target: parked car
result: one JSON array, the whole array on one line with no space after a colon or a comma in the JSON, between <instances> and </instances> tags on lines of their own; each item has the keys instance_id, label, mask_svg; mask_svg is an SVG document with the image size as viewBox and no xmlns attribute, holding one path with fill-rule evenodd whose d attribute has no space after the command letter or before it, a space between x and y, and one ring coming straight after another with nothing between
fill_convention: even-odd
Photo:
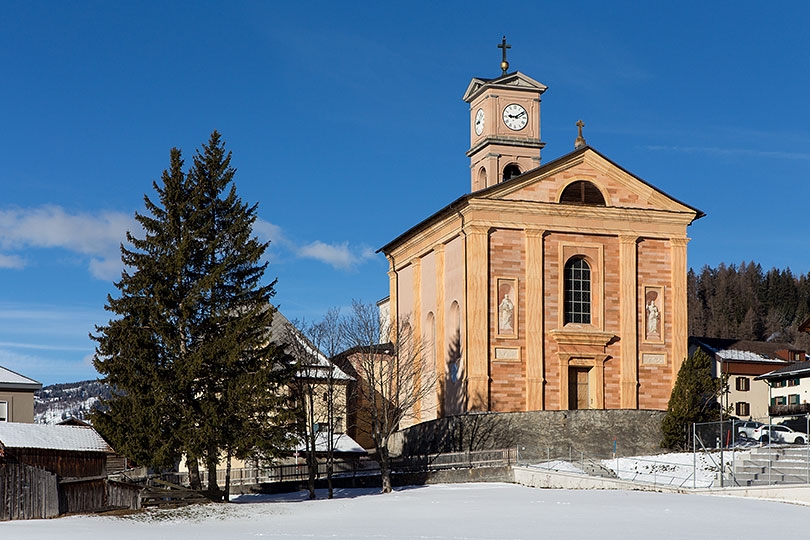
<instances>
[{"instance_id":1,"label":"parked car","mask_svg":"<svg viewBox=\"0 0 810 540\"><path fill-rule=\"evenodd\" d=\"M738 437L742 437L751 439L755 439L754 434L755 429L759 427L765 425L761 422L755 421L740 421L734 423L736 431Z\"/></svg>"},{"instance_id":2,"label":"parked car","mask_svg":"<svg viewBox=\"0 0 810 540\"><path fill-rule=\"evenodd\" d=\"M786 426L780 425L762 425L753 430L753 438L761 442L780 442L800 444L804 444L807 439L807 435L803 433L795 431Z\"/></svg>"}]
</instances>

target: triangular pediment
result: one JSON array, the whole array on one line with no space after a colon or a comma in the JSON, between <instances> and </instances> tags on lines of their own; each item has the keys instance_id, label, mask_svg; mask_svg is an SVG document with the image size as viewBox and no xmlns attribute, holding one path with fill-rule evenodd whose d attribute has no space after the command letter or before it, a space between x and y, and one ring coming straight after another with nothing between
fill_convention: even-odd
<instances>
[{"instance_id":1,"label":"triangular pediment","mask_svg":"<svg viewBox=\"0 0 810 540\"><path fill-rule=\"evenodd\" d=\"M541 94L546 91L547 87L541 83L518 71L514 71L493 79L473 78L468 86L463 98L465 102L469 102L476 98L481 92L488 88L524 89L533 91Z\"/></svg>"},{"instance_id":2,"label":"triangular pediment","mask_svg":"<svg viewBox=\"0 0 810 540\"><path fill-rule=\"evenodd\" d=\"M607 206L611 207L693 213L696 219L703 216L703 212L678 200L633 174L590 147L586 146L571 153L507 181L476 193L471 196L492 199L532 201L548 203L558 203L561 193L566 186L577 180L584 180L592 183L602 192Z\"/></svg>"}]
</instances>

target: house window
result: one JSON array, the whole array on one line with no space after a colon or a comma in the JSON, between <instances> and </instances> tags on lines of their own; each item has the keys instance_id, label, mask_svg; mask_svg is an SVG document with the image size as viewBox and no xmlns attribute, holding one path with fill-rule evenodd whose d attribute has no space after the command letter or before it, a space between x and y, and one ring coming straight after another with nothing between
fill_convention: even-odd
<instances>
[{"instance_id":1,"label":"house window","mask_svg":"<svg viewBox=\"0 0 810 540\"><path fill-rule=\"evenodd\" d=\"M800 379L798 378L793 378L788 380L788 386L798 386L800 382Z\"/></svg>"},{"instance_id":2,"label":"house window","mask_svg":"<svg viewBox=\"0 0 810 540\"><path fill-rule=\"evenodd\" d=\"M750 387L750 379L747 377L736 377L736 391L749 391Z\"/></svg>"},{"instance_id":3,"label":"house window","mask_svg":"<svg viewBox=\"0 0 810 540\"><path fill-rule=\"evenodd\" d=\"M788 404L793 405L798 405L799 403L799 395L797 394L792 394L788 396Z\"/></svg>"},{"instance_id":4,"label":"house window","mask_svg":"<svg viewBox=\"0 0 810 540\"><path fill-rule=\"evenodd\" d=\"M750 416L750 407L749 403L745 402L737 402L735 405L736 415L740 417L745 416Z\"/></svg>"},{"instance_id":5,"label":"house window","mask_svg":"<svg viewBox=\"0 0 810 540\"><path fill-rule=\"evenodd\" d=\"M590 267L583 257L576 257L569 260L566 264L564 270L565 314L565 323L591 324L591 272Z\"/></svg>"},{"instance_id":6,"label":"house window","mask_svg":"<svg viewBox=\"0 0 810 540\"><path fill-rule=\"evenodd\" d=\"M8 414L8 402L4 401L0 401L0 422L7 422L9 421Z\"/></svg>"},{"instance_id":7,"label":"house window","mask_svg":"<svg viewBox=\"0 0 810 540\"><path fill-rule=\"evenodd\" d=\"M785 405L787 400L785 396L777 396L779 397L775 397L771 398L771 405Z\"/></svg>"}]
</instances>

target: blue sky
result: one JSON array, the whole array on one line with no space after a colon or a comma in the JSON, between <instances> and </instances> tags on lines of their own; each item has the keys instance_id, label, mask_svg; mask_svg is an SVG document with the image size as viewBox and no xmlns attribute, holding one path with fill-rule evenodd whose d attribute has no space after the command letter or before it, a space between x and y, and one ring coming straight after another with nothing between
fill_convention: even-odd
<instances>
[{"instance_id":1,"label":"blue sky","mask_svg":"<svg viewBox=\"0 0 810 540\"><path fill-rule=\"evenodd\" d=\"M223 133L235 165L237 189L246 202L259 202L258 235L272 240L268 278L279 277L276 299L287 317L317 319L331 306L348 306L353 298L374 302L387 294L387 262L373 251L404 230L469 190L469 110L461 98L471 76L497 77L502 34L509 38L511 66L548 85L542 107L543 161L571 151L580 117L589 144L640 177L709 214L690 227L689 263L694 267L751 260L804 273L810 271L806 218L810 189L810 108L807 102L810 5L786 2L773 9L760 2L630 3L468 2L433 3L179 2L3 2L0 18L0 364L48 384L93 378L91 330L108 317L102 308L120 267L117 249L151 185L168 164L170 147L180 147L188 159L214 128Z\"/></svg>"}]
</instances>

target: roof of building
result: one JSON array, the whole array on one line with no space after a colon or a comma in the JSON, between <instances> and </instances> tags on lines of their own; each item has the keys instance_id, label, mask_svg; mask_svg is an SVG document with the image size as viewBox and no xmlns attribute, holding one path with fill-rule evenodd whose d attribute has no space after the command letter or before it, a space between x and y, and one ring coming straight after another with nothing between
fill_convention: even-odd
<instances>
[{"instance_id":1,"label":"roof of building","mask_svg":"<svg viewBox=\"0 0 810 540\"><path fill-rule=\"evenodd\" d=\"M358 453L367 454L366 450L359 445L356 441L346 434L332 434L333 444L333 448L336 453ZM316 436L315 448L316 452L328 452L327 446L328 438L326 433L318 433ZM300 452L306 452L306 446L303 441L295 447L295 451Z\"/></svg>"},{"instance_id":2,"label":"roof of building","mask_svg":"<svg viewBox=\"0 0 810 540\"><path fill-rule=\"evenodd\" d=\"M780 355L779 351L792 351L797 349L786 343L718 338L694 337L688 339L694 344L699 345L715 354L720 360L732 361L787 364L788 360Z\"/></svg>"},{"instance_id":3,"label":"roof of building","mask_svg":"<svg viewBox=\"0 0 810 540\"><path fill-rule=\"evenodd\" d=\"M802 362L798 362L772 371L757 377L758 379L779 378L794 375L799 375L810 374L810 361L806 361Z\"/></svg>"},{"instance_id":4,"label":"roof of building","mask_svg":"<svg viewBox=\"0 0 810 540\"><path fill-rule=\"evenodd\" d=\"M11 390L15 389L24 390L38 390L42 388L42 384L34 380L6 368L0 366L0 388Z\"/></svg>"},{"instance_id":5,"label":"roof of building","mask_svg":"<svg viewBox=\"0 0 810 540\"><path fill-rule=\"evenodd\" d=\"M289 320L277 310L273 313L273 318L270 330L270 339L275 342L281 344L287 343L293 334L298 339L303 340L303 344L310 354L304 360L308 362L315 362L304 366L298 372L298 377L307 377L317 379L328 379L331 368L333 380L340 381L350 381L354 379L347 374L329 360L323 353L301 334Z\"/></svg>"},{"instance_id":6,"label":"roof of building","mask_svg":"<svg viewBox=\"0 0 810 540\"><path fill-rule=\"evenodd\" d=\"M695 212L695 220L705 216L704 212L673 197L634 174L608 158L589 145L585 145L558 158L502 182L477 191L465 194L438 211L401 234L376 251L386 253L425 226L438 220L446 215L459 209L471 198L486 196L495 191L503 189L507 186L526 180L529 175L541 174L545 171L553 169L562 163L588 151L593 152L609 163L652 189L694 212Z\"/></svg>"},{"instance_id":7,"label":"roof of building","mask_svg":"<svg viewBox=\"0 0 810 540\"><path fill-rule=\"evenodd\" d=\"M88 452L100 452L111 453L112 449L92 427L18 423L0 423L0 447L11 448L24 448Z\"/></svg>"}]
</instances>

